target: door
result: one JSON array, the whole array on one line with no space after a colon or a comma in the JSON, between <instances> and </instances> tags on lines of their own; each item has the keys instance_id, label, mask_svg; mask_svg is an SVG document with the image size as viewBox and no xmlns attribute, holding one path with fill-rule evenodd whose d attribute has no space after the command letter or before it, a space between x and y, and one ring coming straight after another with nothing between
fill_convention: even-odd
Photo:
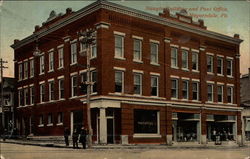
<instances>
[{"instance_id":1,"label":"door","mask_svg":"<svg viewBox=\"0 0 250 159\"><path fill-rule=\"evenodd\" d=\"M107 118L107 143L112 143L113 145L114 141L114 136L115 138L114 133L114 119L112 118Z\"/></svg>"},{"instance_id":2,"label":"door","mask_svg":"<svg viewBox=\"0 0 250 159\"><path fill-rule=\"evenodd\" d=\"M73 129L70 131L74 132L72 131L77 130L78 133L80 133L81 128L83 125L83 111L74 111L73 114L73 124L72 122L73 126Z\"/></svg>"}]
</instances>

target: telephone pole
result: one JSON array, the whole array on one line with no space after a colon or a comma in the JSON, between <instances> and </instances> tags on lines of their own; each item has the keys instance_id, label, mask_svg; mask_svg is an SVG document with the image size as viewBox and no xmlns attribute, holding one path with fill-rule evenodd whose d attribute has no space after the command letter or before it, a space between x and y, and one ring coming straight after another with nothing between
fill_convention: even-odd
<instances>
[{"instance_id":1,"label":"telephone pole","mask_svg":"<svg viewBox=\"0 0 250 159\"><path fill-rule=\"evenodd\" d=\"M9 68L2 65L5 63L9 63L7 61L3 61L2 57L0 60L1 77L1 100L2 114L2 127L4 132L5 128L5 120L4 111L4 107L3 92L3 69L7 68Z\"/></svg>"}]
</instances>

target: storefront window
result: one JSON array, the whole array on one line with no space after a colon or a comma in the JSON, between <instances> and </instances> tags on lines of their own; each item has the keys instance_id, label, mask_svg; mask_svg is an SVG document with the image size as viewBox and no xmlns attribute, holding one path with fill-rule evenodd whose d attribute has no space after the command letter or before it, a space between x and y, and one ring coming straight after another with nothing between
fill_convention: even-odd
<instances>
[{"instance_id":1,"label":"storefront window","mask_svg":"<svg viewBox=\"0 0 250 159\"><path fill-rule=\"evenodd\" d=\"M154 110L134 110L134 133L149 133L154 134L158 133L158 126L159 128L158 121L158 111Z\"/></svg>"}]
</instances>

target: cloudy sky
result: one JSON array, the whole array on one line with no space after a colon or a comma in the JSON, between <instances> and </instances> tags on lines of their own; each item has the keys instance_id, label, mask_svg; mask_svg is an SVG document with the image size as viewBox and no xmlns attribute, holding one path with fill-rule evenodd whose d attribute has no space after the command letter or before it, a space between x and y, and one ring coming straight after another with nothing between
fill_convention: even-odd
<instances>
[{"instance_id":1,"label":"cloudy sky","mask_svg":"<svg viewBox=\"0 0 250 159\"><path fill-rule=\"evenodd\" d=\"M189 14L191 14L196 17L200 17L206 15L210 15L207 17L203 17L205 24L209 30L215 31L232 37L235 33L240 34L240 38L245 41L241 44L241 73L245 74L250 66L250 51L249 47L250 41L250 1L216 1L218 2L209 1L140 1L117 0L113 2L154 14L158 14L165 7L169 7L173 14L181 8L186 8ZM13 51L10 47L14 39L22 39L32 34L35 25L41 25L48 17L51 10L55 10L58 13L65 13L65 9L69 7L76 11L93 2L94 1L17 1L10 1L0 0L0 57L9 62L5 65L9 68L4 70L4 76L12 77L14 75L13 62ZM197 18L193 19L197 21Z\"/></svg>"}]
</instances>

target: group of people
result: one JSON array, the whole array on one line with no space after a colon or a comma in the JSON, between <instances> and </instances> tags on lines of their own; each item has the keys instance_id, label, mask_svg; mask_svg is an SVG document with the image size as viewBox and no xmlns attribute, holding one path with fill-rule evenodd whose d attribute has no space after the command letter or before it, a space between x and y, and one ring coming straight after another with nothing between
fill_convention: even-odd
<instances>
[{"instance_id":1,"label":"group of people","mask_svg":"<svg viewBox=\"0 0 250 159\"><path fill-rule=\"evenodd\" d=\"M79 141L82 145L84 150L85 148L86 150L86 140L87 132L85 128L83 126L80 131L80 134L77 130L77 129L74 130L72 136L73 146L74 150L75 148L79 148L78 145L78 139ZM64 137L66 146L69 146L69 138L70 132L69 128L66 127L64 131ZM80 139L79 137L80 135Z\"/></svg>"}]
</instances>

